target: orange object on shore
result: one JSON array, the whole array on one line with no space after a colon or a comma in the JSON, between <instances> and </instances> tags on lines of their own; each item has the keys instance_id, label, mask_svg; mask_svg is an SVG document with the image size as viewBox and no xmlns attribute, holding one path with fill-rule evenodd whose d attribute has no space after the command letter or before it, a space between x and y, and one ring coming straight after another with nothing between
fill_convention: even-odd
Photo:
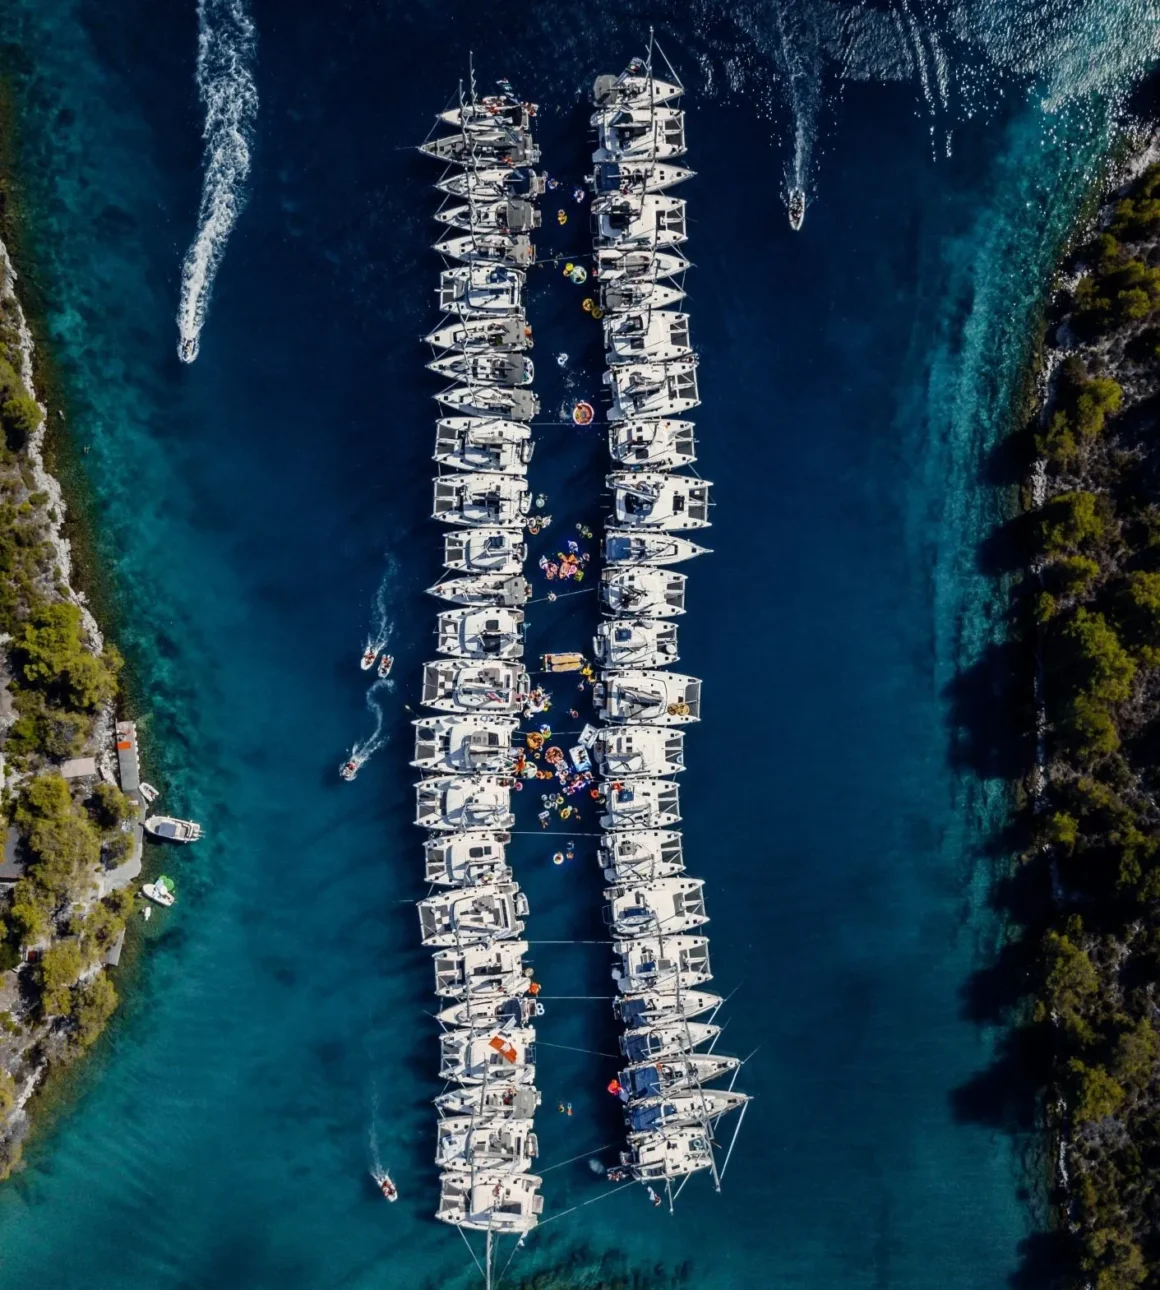
<instances>
[{"instance_id":1,"label":"orange object on shore","mask_svg":"<svg viewBox=\"0 0 1160 1290\"><path fill-rule=\"evenodd\" d=\"M117 741L116 745L117 751L122 751L131 749L133 745L132 745L131 741Z\"/></svg>"}]
</instances>

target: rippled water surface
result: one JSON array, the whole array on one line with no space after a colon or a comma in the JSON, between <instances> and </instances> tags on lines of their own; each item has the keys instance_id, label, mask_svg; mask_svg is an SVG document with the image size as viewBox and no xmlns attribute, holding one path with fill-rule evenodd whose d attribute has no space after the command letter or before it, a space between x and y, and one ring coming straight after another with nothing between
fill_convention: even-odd
<instances>
[{"instance_id":1,"label":"rippled water surface","mask_svg":"<svg viewBox=\"0 0 1160 1290\"><path fill-rule=\"evenodd\" d=\"M682 795L691 868L707 877L716 982L731 998L725 1046L752 1057L741 1083L756 1095L719 1198L698 1178L671 1219L634 1190L611 1197L586 1164L618 1139L607 1003L610 983L601 946L533 945L549 1009L540 1026L545 1223L509 1269L525 1276L584 1247L708 1287L999 1288L1019 1271L1039 1188L1024 1151L973 1093L997 1037L964 1018L963 987L1001 934L986 910L987 842L1003 815L1001 719L977 738L978 707L954 699L1002 628L976 553L1010 500L988 480L989 453L1005 429L1036 301L1122 100L1152 57L1141 4L897 6L717 4L465 5L8 0L0 33L22 120L23 252L66 398L67 436L84 470L156 775L171 810L202 819L209 835L193 855L165 858L181 903L152 922L129 1002L71 1109L33 1146L27 1171L0 1193L0 1284L92 1289L468 1285L471 1261L455 1232L434 1223L432 979L409 902L421 893L405 725L432 624L437 535L428 515L434 384L415 339L433 323L432 172L412 150L474 55L481 83L505 74L540 104L545 163L570 184L583 175L589 78L642 50L650 20L689 88L692 328L702 356L699 469L716 483L712 557L693 564L681 664L705 680L707 719L690 735ZM256 32L241 82L257 99L234 118L251 169L230 195L241 215L215 252L197 362L176 358L183 261L203 228L207 98L197 85L199 26L216 18ZM577 291L548 267L534 274L531 300L545 413L599 390L600 348ZM554 843L533 834L514 849L536 942L599 937L599 877L586 841L569 867L549 863ZM545 426L532 473L560 533L603 518L601 436ZM591 596L534 606L531 650L584 647L594 621ZM390 627L396 682L367 696L355 659L377 615ZM588 241L581 212L560 227L549 203L540 247L568 254ZM379 746L352 787L338 783L336 763L381 720ZM404 1197L388 1210L365 1177L374 1149L394 1170ZM803 233L788 232L783 189L800 181L811 195Z\"/></svg>"}]
</instances>

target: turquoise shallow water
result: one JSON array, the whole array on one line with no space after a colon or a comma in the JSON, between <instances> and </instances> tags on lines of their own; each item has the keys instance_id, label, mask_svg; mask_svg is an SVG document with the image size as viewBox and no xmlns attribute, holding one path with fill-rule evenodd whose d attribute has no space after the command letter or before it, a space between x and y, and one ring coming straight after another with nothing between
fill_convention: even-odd
<instances>
[{"instance_id":1,"label":"turquoise shallow water","mask_svg":"<svg viewBox=\"0 0 1160 1290\"><path fill-rule=\"evenodd\" d=\"M581 96L590 74L638 48L648 10L537 5L516 53L464 6L384 8L257 3L259 108L250 201L229 242L196 365L177 364L173 315L201 177L192 8L116 0L12 0L0 28L24 123L18 154L29 190L31 262L84 464L156 769L172 809L201 818L210 835L194 855L171 861L183 899L172 917L152 920L143 968L76 1107L32 1149L29 1169L0 1195L0 1284L60 1287L357 1287L467 1283L467 1256L454 1233L433 1223L431 977L408 903L420 893L404 722L429 630L437 535L427 520L431 406L415 338L433 319L429 172L402 146L422 136L473 46L483 76L509 75L541 104L546 163L570 179L587 149ZM713 559L690 566L693 608L682 626L682 662L706 681L707 719L691 737L683 795L689 851L707 879L717 983L732 990L728 1049L756 1055L742 1082L756 1097L721 1197L693 1184L672 1221L632 1191L546 1224L512 1268L525 1274L578 1248L622 1252L638 1268L689 1266L701 1287L992 1287L1009 1282L1038 1216L1021 1140L956 1113L956 1092L990 1064L996 1036L964 1019L963 988L1002 933L987 909L988 842L1004 817L1003 785L992 775L1015 731L952 702L956 684L1001 636L997 587L979 572L978 549L1010 502L988 479L989 454L1006 427L1030 316L1101 146L1112 98L1131 84L1130 49L1105 41L1071 81L1049 38L1003 46L999 6L921 25L922 72L852 12L754 7L727 21L714 6L653 15L690 86L695 272L688 302L702 356L701 471L717 483ZM617 1137L607 1058L543 1048L542 1165L588 1156ZM516 854L537 940L590 937L598 927L599 890L589 854L561 871L533 837ZM550 409L566 390L551 355L568 350L570 392L596 392L598 363L572 294L543 279L533 300L541 390ZM566 434L542 442L533 477L562 525L599 517L600 441ZM354 661L378 599L391 625L398 686L384 701L386 743L348 788L333 773L344 750L374 727ZM806 231L790 235L777 192L795 58L818 91L796 103L814 156ZM547 995L606 993L607 963L599 947L541 946L534 958ZM607 1050L615 1036L601 1002L549 1002L545 1043ZM583 596L537 616L533 648L583 645L592 614ZM583 1157L546 1175L549 1215L602 1195ZM405 1188L388 1211L365 1181L372 1136ZM565 251L587 236L577 220L544 240ZM1118 33L1131 5L1090 11Z\"/></svg>"}]
</instances>

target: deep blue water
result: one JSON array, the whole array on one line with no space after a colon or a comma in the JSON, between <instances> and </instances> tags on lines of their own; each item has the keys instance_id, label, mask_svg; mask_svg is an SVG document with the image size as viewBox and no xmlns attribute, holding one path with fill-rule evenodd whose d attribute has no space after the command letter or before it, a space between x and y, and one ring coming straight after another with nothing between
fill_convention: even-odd
<instances>
[{"instance_id":1,"label":"deep blue water","mask_svg":"<svg viewBox=\"0 0 1160 1290\"><path fill-rule=\"evenodd\" d=\"M507 50L493 8L255 2L259 109L249 200L222 263L197 364L183 368L173 353L181 259L192 235L202 165L193 5L100 0L9 0L0 26L23 120L17 149L33 218L25 236L75 448L80 450L149 748L170 809L202 819L209 839L175 862L181 905L149 925L141 972L76 1104L31 1150L29 1168L0 1194L0 1284L16 1287L349 1287L469 1283L467 1255L455 1233L434 1222L432 994L410 903L421 892L405 723L429 637L438 535L428 516L433 389L415 339L433 323L432 171L411 151L474 53L482 80L506 74L539 103L546 164L567 180L582 173L588 80L641 48L650 18L689 85L694 334L702 352L701 471L717 484L712 558L690 565L691 611L682 624L682 666L705 678L707 718L691 735L682 791L690 868L707 876L716 980L732 998L726 1047L754 1057L741 1083L756 1096L720 1198L698 1179L671 1220L632 1190L544 1225L511 1269L524 1274L576 1250L621 1251L638 1268L690 1266L700 1287L1002 1287L1017 1270L1038 1197L1022 1140L957 1113L955 1093L991 1063L996 1035L964 1018L963 988L1003 934L986 901L1006 798L991 756L962 757L975 717L950 697L1001 631L998 587L979 572L978 549L1011 503L985 469L1008 420L1034 306L1135 67L1130 3L1071 13L1066 46L1052 45L1056 23L994 5L923 23L914 48L854 9L752 6L727 19L714 7L533 4ZM604 1057L615 1037L604 1003L549 998L609 992L601 947L540 945L533 956L549 1002L542 1038L541 1167L596 1152L618 1136ZM598 337L572 289L544 269L531 298L544 405L599 390ZM600 886L590 852L557 869L536 837L520 839L516 874L531 896L533 941L597 935ZM601 437L545 428L532 474L561 533L601 519ZM351 787L338 783L335 765L374 725L355 663L378 596L391 625L397 684L383 702L385 743ZM535 607L532 649L583 647L595 609L586 596ZM778 189L795 133L792 102L807 146L812 201L802 235L789 233ZM546 1174L547 1217L602 1195L583 1158ZM371 1134L405 1192L389 1211L365 1180ZM549 206L541 245L567 251L586 242L583 218L558 229Z\"/></svg>"}]
</instances>

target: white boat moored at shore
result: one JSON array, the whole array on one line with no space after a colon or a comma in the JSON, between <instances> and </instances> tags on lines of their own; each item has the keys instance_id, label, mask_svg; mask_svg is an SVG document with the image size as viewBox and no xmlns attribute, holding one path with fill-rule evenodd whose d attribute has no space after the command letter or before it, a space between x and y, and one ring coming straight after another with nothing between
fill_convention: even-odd
<instances>
[{"instance_id":1,"label":"white boat moored at shore","mask_svg":"<svg viewBox=\"0 0 1160 1290\"><path fill-rule=\"evenodd\" d=\"M166 816L148 816L144 822L144 828L147 833L159 839L179 843L189 843L199 840L203 835L202 827L198 822Z\"/></svg>"}]
</instances>

